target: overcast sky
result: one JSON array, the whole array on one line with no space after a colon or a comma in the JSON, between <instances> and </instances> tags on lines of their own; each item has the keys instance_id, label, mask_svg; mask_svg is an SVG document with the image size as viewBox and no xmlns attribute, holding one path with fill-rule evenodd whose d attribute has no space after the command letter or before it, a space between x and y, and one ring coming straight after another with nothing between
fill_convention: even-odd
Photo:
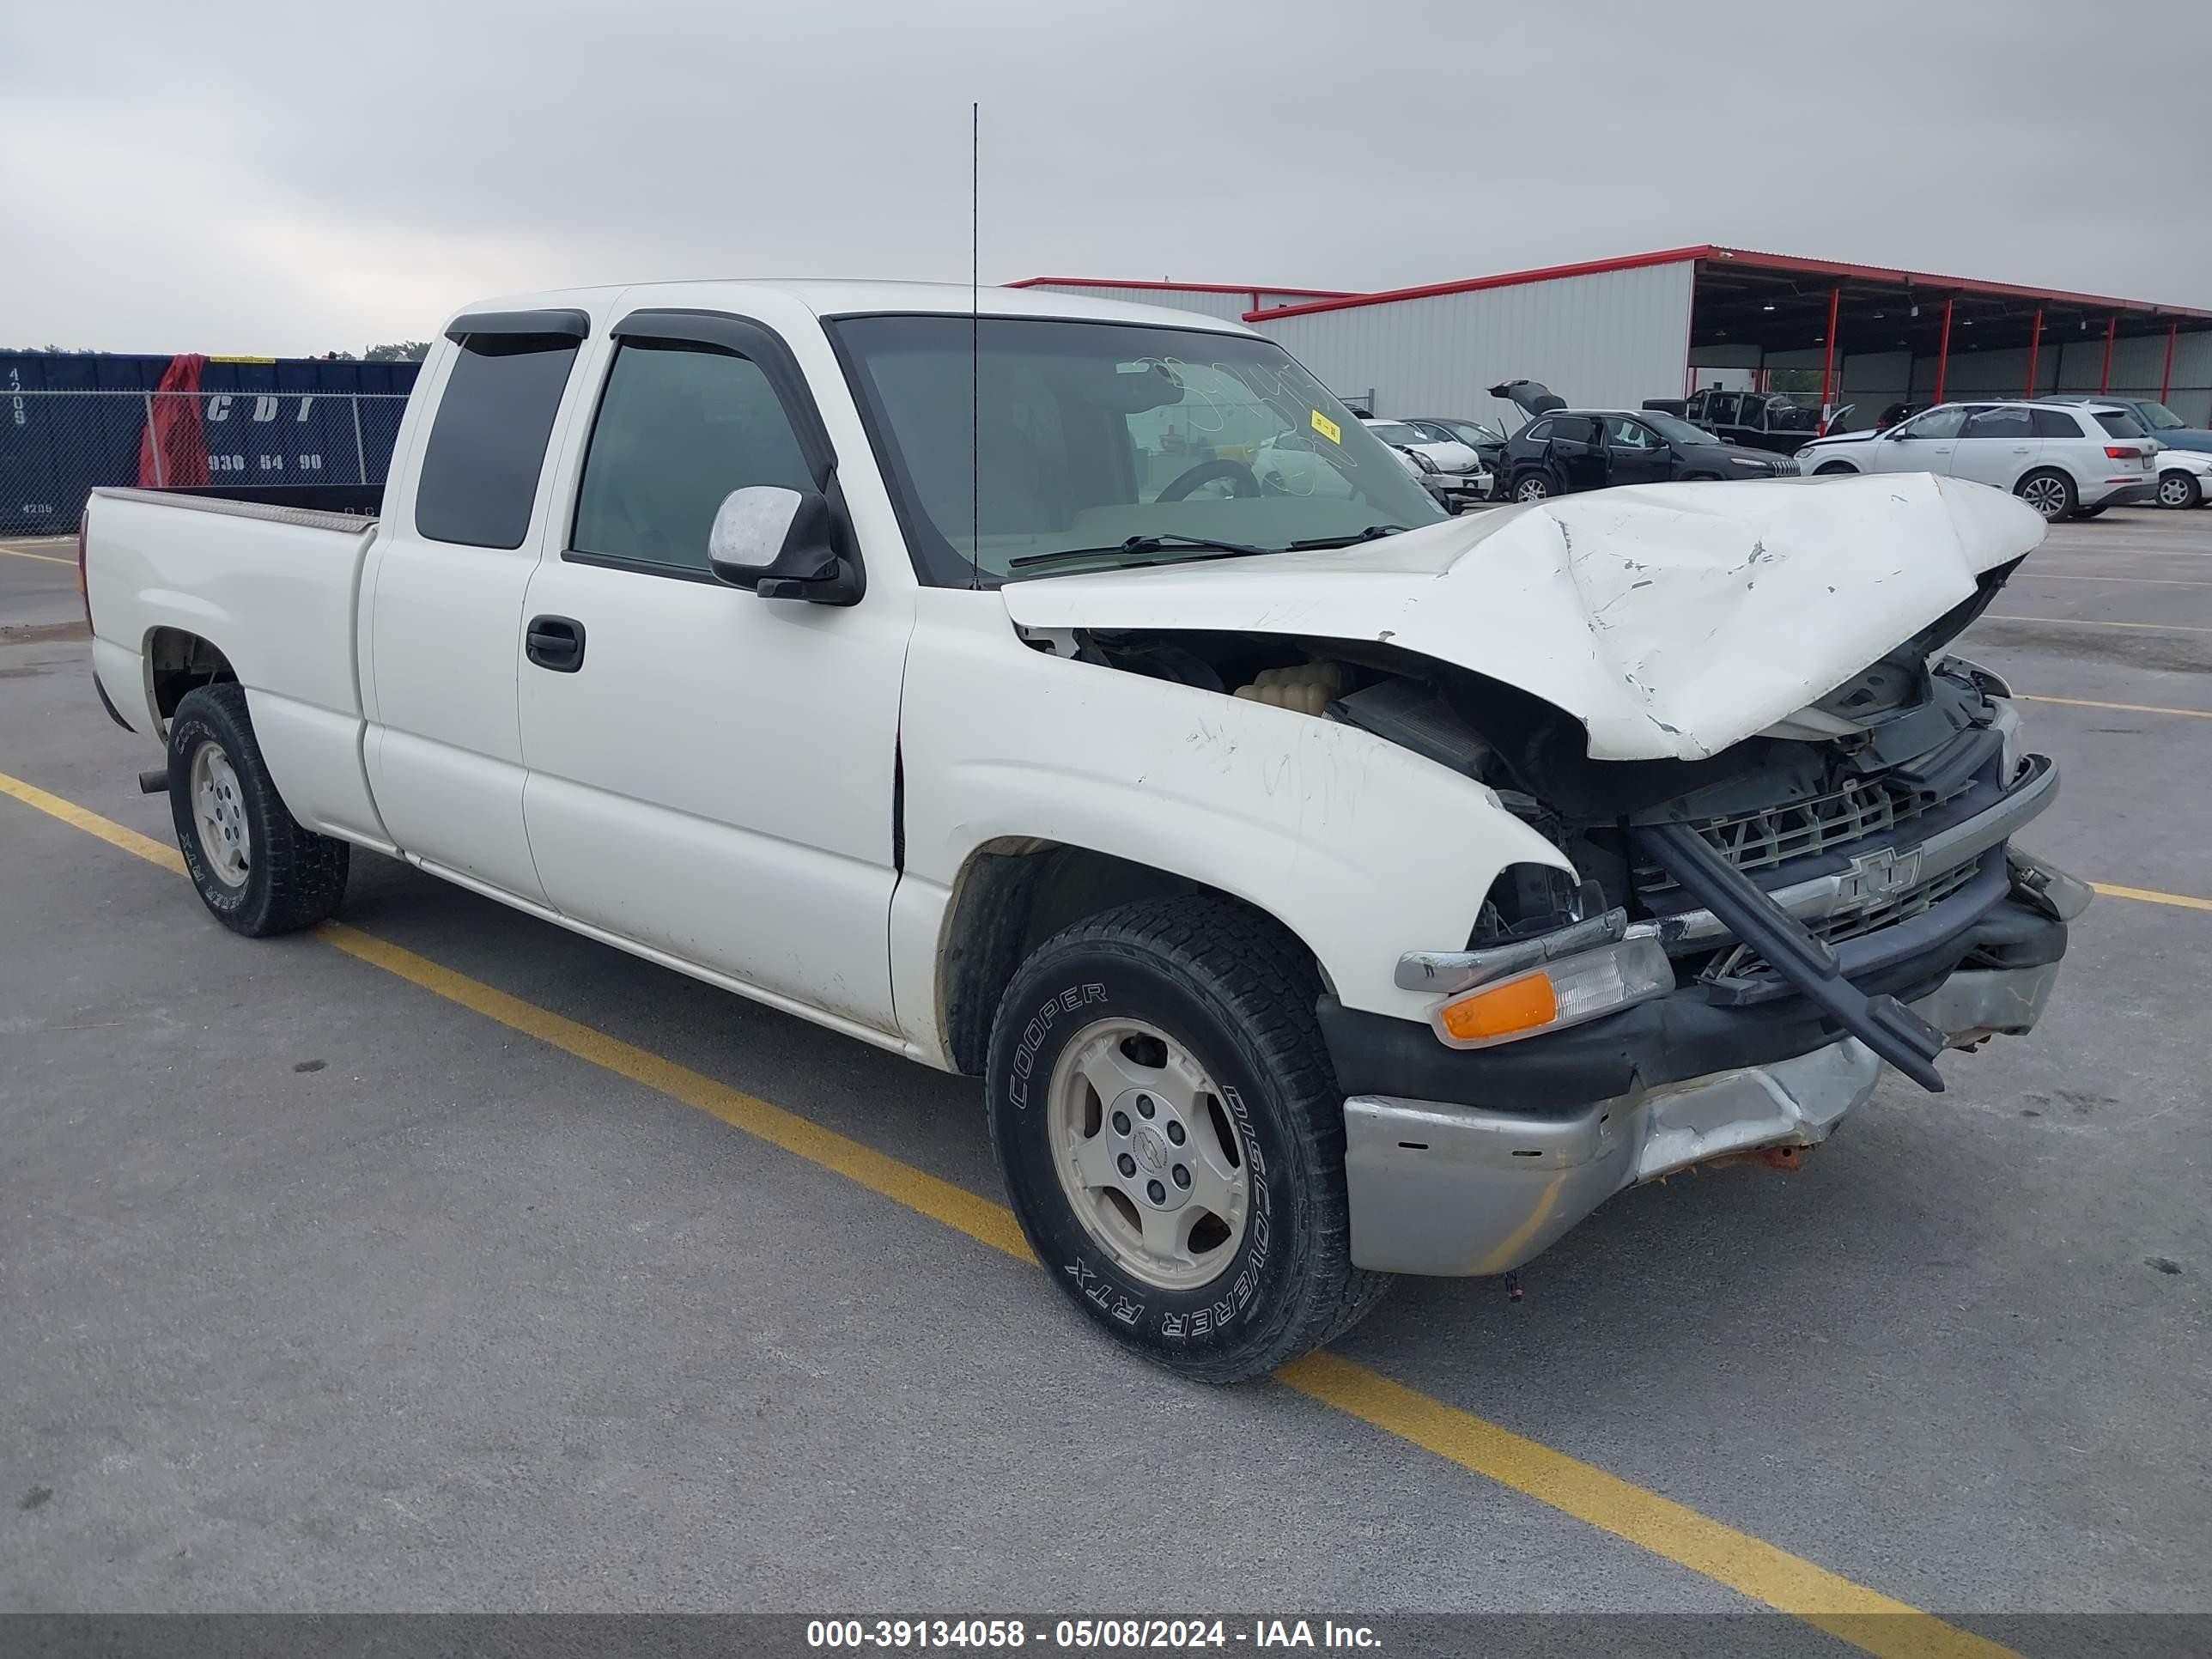
<instances>
[{"instance_id":1,"label":"overcast sky","mask_svg":"<svg viewBox=\"0 0 2212 1659\"><path fill-rule=\"evenodd\" d=\"M1427 0L1419 4L905 0L496 5L480 0L238 5L221 0L43 0L0 15L0 344L294 355L428 335L464 301L507 291L635 279L772 274L965 278L969 263L969 100L983 102L981 263L986 283L1044 272L1370 289L1707 241L2212 307L2212 1L1753 0L1707 9L1675 0Z\"/></svg>"}]
</instances>

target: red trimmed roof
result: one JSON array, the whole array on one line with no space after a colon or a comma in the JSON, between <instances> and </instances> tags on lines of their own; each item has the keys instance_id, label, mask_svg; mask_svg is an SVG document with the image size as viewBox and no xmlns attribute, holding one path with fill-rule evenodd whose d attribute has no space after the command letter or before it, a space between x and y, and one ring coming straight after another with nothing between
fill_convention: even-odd
<instances>
[{"instance_id":1,"label":"red trimmed roof","mask_svg":"<svg viewBox=\"0 0 2212 1659\"><path fill-rule=\"evenodd\" d=\"M1959 278L1893 268L1804 258L1707 244L1391 290L1322 298L1307 304L1246 313L1243 320L1272 319L1692 261L1715 266L1829 276L1956 292L2030 299L2101 310L2134 312L2212 321L2212 311L2012 284Z\"/></svg>"},{"instance_id":2,"label":"red trimmed roof","mask_svg":"<svg viewBox=\"0 0 2212 1659\"><path fill-rule=\"evenodd\" d=\"M1063 287L1106 287L1139 289L1255 295L1262 293L1291 295L1331 300L1353 296L1355 291L1289 287L1270 284L1233 284L1048 276L1039 276L1006 283L1003 286L1019 289L1047 285Z\"/></svg>"}]
</instances>

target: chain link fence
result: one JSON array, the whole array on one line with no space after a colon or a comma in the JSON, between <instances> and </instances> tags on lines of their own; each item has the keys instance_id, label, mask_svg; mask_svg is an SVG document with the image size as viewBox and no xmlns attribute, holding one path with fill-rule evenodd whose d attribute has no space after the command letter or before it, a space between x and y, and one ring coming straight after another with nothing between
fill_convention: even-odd
<instances>
[{"instance_id":1,"label":"chain link fence","mask_svg":"<svg viewBox=\"0 0 2212 1659\"><path fill-rule=\"evenodd\" d=\"M74 533L90 490L108 486L146 487L378 485L385 482L407 394L313 392L9 391L0 393L0 536Z\"/></svg>"}]
</instances>

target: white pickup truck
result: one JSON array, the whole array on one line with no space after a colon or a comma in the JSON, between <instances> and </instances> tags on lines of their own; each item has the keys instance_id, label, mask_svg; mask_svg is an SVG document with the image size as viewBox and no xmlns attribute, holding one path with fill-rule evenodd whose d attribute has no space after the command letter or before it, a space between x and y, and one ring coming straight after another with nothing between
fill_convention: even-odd
<instances>
[{"instance_id":1,"label":"white pickup truck","mask_svg":"<svg viewBox=\"0 0 2212 1659\"><path fill-rule=\"evenodd\" d=\"M465 310L445 330L409 405L377 518L122 489L94 495L81 552L100 697L120 721L162 740L179 843L207 908L241 934L301 928L337 909L356 845L927 1066L981 1077L1009 1198L1052 1281L1111 1337L1184 1375L1221 1382L1262 1373L1348 1328L1398 1273L1499 1274L1528 1261L1618 1189L1714 1159L1795 1160L1896 1068L1935 1091L1936 1054L2036 1023L2086 890L2009 842L2057 792L1996 676L1942 652L2045 533L2028 507L1984 486L1932 477L1643 487L1449 520L1382 444L1277 345L1234 324L1036 292L884 284L712 283L528 295ZM1300 493L1264 485L1251 461L1285 433L1306 439L1342 486Z\"/></svg>"}]
</instances>

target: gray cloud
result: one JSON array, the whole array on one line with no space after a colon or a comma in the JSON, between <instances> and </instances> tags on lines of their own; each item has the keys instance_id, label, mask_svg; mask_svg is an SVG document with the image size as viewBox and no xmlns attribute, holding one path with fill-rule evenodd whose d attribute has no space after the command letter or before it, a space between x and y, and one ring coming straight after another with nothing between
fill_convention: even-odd
<instances>
[{"instance_id":1,"label":"gray cloud","mask_svg":"<svg viewBox=\"0 0 2212 1659\"><path fill-rule=\"evenodd\" d=\"M577 283L774 272L964 278L968 265L968 101L982 100L984 280L1044 272L1373 289L1705 240L2212 307L2212 216L2202 212L2203 67L2212 59L2212 6L2172 0L2091 14L2069 0L1709 8L1649 0L1495 5L1028 3L716 5L696 0L509 7L477 0L289 8L107 0L21 9L0 25L0 191L14 254L0 264L0 335L118 349L301 352L428 332L460 301L486 294Z\"/></svg>"}]
</instances>

